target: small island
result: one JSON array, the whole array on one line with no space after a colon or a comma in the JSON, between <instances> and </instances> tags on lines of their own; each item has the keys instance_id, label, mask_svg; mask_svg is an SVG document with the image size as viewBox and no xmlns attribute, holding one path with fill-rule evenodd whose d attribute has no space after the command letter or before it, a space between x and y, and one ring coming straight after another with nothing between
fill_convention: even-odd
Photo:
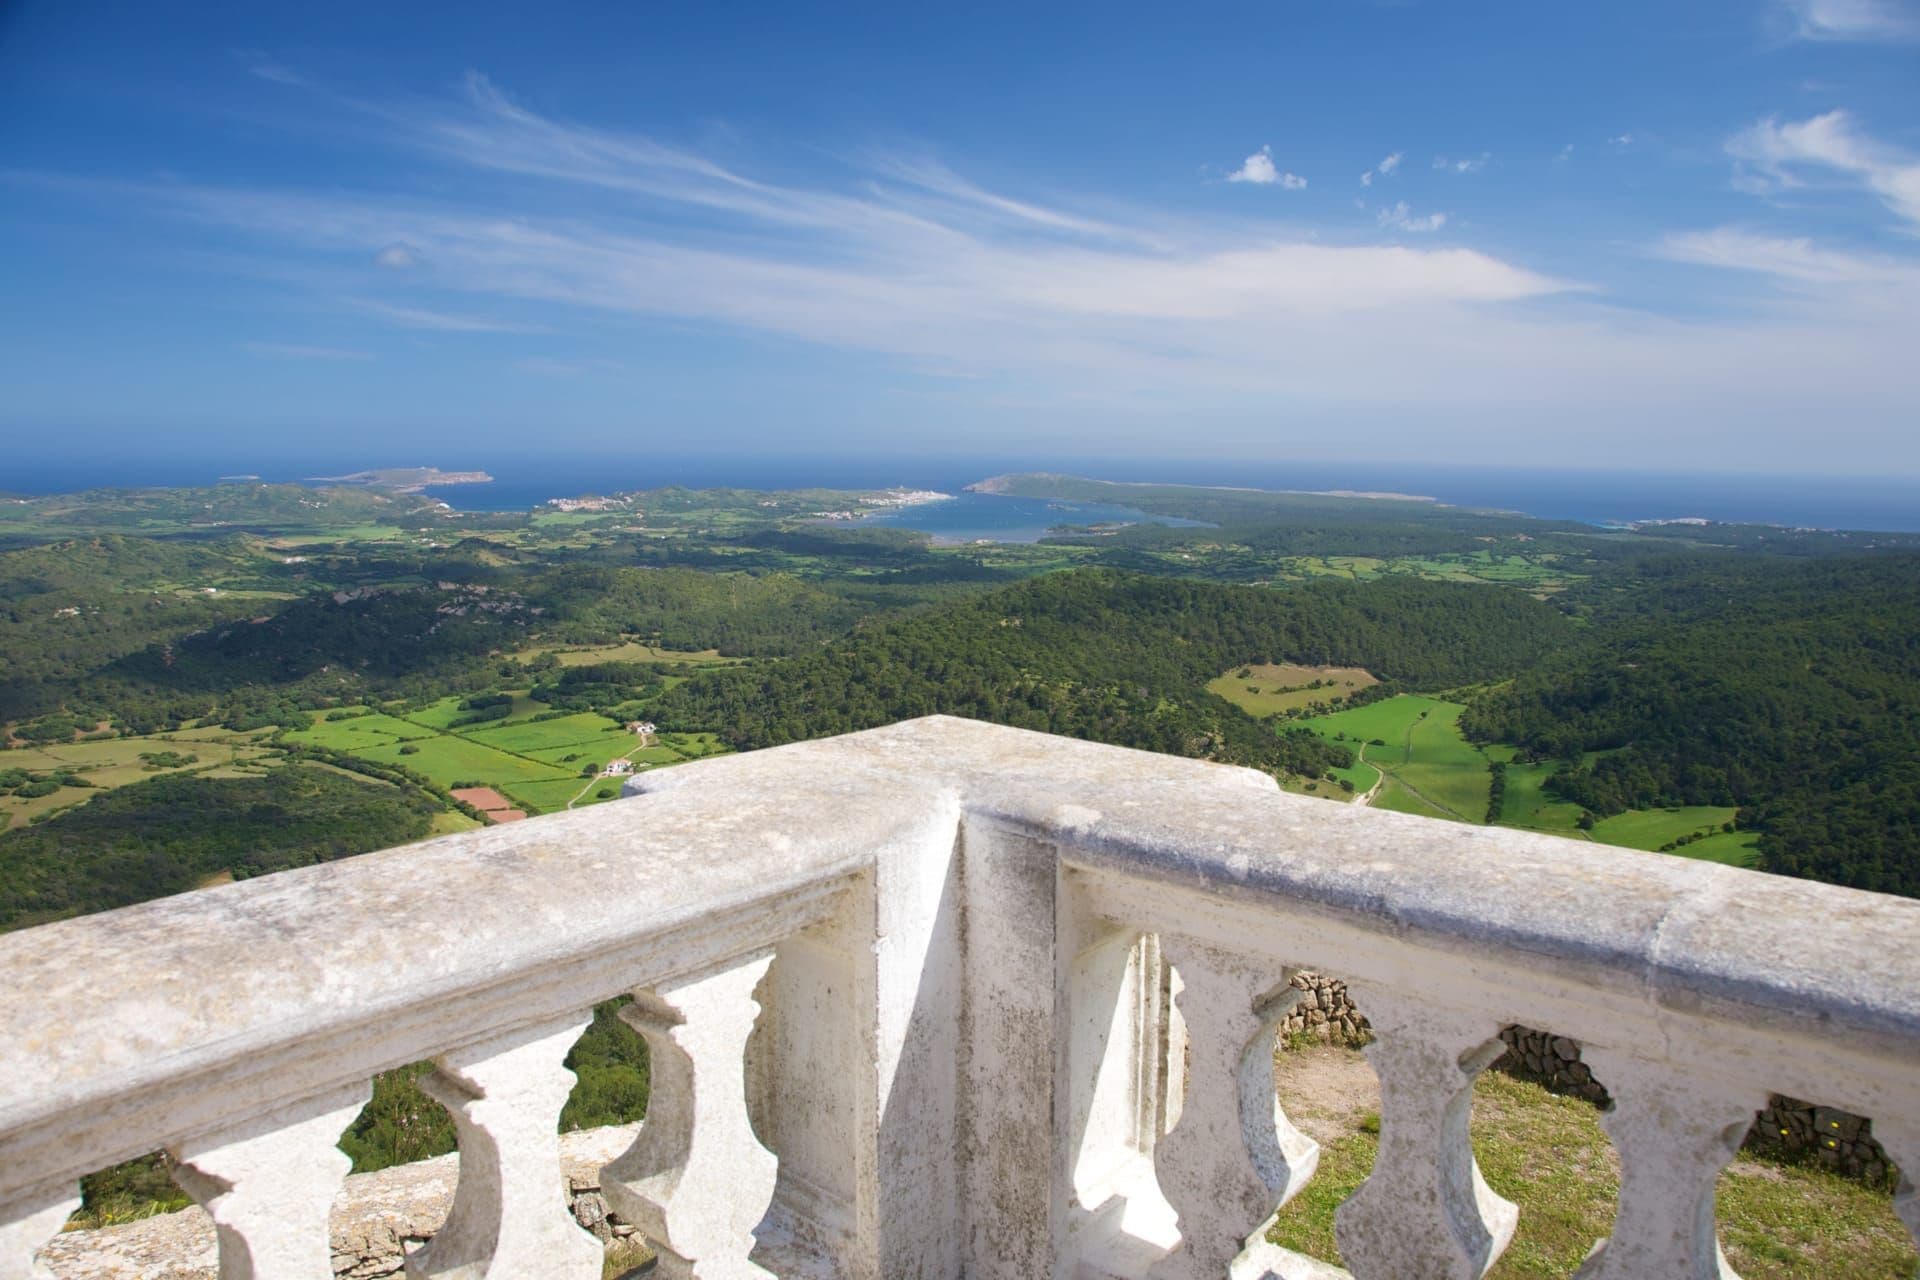
<instances>
[{"instance_id":1,"label":"small island","mask_svg":"<svg viewBox=\"0 0 1920 1280\"><path fill-rule=\"evenodd\" d=\"M309 477L307 483L350 485L408 494L417 493L426 488L462 484L491 483L495 478L485 471L443 471L433 467L371 469L345 475Z\"/></svg>"}]
</instances>

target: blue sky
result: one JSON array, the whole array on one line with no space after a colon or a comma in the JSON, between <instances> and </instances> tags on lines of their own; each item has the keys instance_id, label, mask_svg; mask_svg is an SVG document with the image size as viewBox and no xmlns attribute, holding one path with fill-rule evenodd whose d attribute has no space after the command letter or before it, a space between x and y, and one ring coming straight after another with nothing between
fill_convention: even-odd
<instances>
[{"instance_id":1,"label":"blue sky","mask_svg":"<svg viewBox=\"0 0 1920 1280\"><path fill-rule=\"evenodd\" d=\"M1689 0L1688 4L1268 3L1203 5L109 4L0 4L0 417L16 456L363 452L459 465L461 449L1171 454L1920 474L1920 0Z\"/></svg>"}]
</instances>

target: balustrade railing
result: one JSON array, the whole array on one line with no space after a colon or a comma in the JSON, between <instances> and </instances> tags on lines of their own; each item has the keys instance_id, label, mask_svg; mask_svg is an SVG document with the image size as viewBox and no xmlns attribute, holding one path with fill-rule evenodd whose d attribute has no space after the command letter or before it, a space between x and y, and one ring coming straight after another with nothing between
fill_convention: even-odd
<instances>
[{"instance_id":1,"label":"balustrade railing","mask_svg":"<svg viewBox=\"0 0 1920 1280\"><path fill-rule=\"evenodd\" d=\"M1920 1169L1920 903L1523 833L1436 822L1285 795L1259 774L937 717L873 732L692 765L636 779L643 798L461 835L0 937L0 1280L37 1275L35 1255L74 1208L81 1174L162 1146L217 1226L222 1277L328 1280L327 1216L347 1167L334 1145L379 1071L430 1057L427 1089L453 1112L460 1139L459 1183L448 1223L405 1263L410 1276L596 1278L601 1249L565 1212L555 1127L571 1081L562 1061L595 1003L620 993L651 1050L653 1098L636 1142L601 1177L608 1203L657 1249L659 1276L1042 1277L1299 1280L1343 1273L1264 1242L1268 1224L1315 1174L1318 1147L1290 1124L1272 1085L1272 1042L1302 968L1340 973L1371 1021L1383 1105L1376 1167L1336 1216L1341 1255L1360 1280L1479 1278L1513 1236L1518 1212L1480 1178L1467 1136L1472 1079L1499 1054L1501 1026L1545 1027L1576 1040L1615 1101L1604 1122L1623 1163L1617 1222L1582 1277L1721 1277L1712 1183L1773 1091L1871 1116L1892 1159ZM1903 1182L1895 1207L1920 1232L1920 1202Z\"/></svg>"}]
</instances>

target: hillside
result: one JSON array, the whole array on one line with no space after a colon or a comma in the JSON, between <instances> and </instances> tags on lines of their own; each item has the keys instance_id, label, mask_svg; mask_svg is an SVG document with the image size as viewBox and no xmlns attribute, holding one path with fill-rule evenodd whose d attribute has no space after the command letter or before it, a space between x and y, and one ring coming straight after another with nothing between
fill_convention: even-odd
<instances>
[{"instance_id":1,"label":"hillside","mask_svg":"<svg viewBox=\"0 0 1920 1280\"><path fill-rule=\"evenodd\" d=\"M225 874L243 877L331 860L419 839L427 834L433 810L429 802L392 787L355 780L315 767L285 766L256 777L173 776L121 787L50 821L0 834L0 930L113 908L192 889L210 877Z\"/></svg>"},{"instance_id":2,"label":"hillside","mask_svg":"<svg viewBox=\"0 0 1920 1280\"><path fill-rule=\"evenodd\" d=\"M1477 740L1517 743L1528 759L1570 761L1547 785L1552 792L1599 815L1659 806L1740 806L1740 826L1759 829L1763 869L1882 891L1920 895L1920 632L1920 557L1903 554L1790 563L1673 561L1649 564L1638 581L1598 606L1587 641L1522 670L1510 686L1480 699L1462 723Z\"/></svg>"},{"instance_id":3,"label":"hillside","mask_svg":"<svg viewBox=\"0 0 1920 1280\"><path fill-rule=\"evenodd\" d=\"M1362 667L1384 680L1433 689L1490 678L1534 661L1567 640L1572 626L1555 610L1523 595L1409 579L1360 584L1328 581L1280 592L1085 569L1043 577L964 601L869 625L818 654L703 675L664 694L654 706L655 719L676 731L712 731L740 750L870 727L913 716L942 712L1101 741L1312 776L1349 763L1349 751L1303 731L1280 734L1204 687L1222 670L1240 663L1294 662Z\"/></svg>"}]
</instances>

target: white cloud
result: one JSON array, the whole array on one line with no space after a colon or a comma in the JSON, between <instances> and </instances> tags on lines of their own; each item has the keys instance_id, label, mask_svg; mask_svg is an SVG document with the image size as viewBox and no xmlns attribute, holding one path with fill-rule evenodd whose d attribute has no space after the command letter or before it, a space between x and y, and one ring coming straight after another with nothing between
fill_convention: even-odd
<instances>
[{"instance_id":1,"label":"white cloud","mask_svg":"<svg viewBox=\"0 0 1920 1280\"><path fill-rule=\"evenodd\" d=\"M168 183L95 185L93 190L234 231L225 262L331 303L369 293L368 264L394 245L405 247L409 270L379 278L379 318L394 323L469 322L446 298L473 298L473 315L512 317L525 302L597 330L596 343L643 342L621 319L684 321L894 359L902 372L963 367L979 379L934 379L975 418L1018 399L1008 425L1072 404L1115 432L1163 433L1166 415L1240 414L1270 433L1277 408L1374 421L1382 443L1417 450L1439 430L1453 447L1544 414L1579 441L1606 427L1607 448L1692 446L1692 460L1711 459L1714 440L1744 451L1761 422L1789 440L1815 415L1835 425L1819 450L1898 446L1920 393L1920 309L1873 282L1878 260L1850 258L1808 243L1718 232L1671 238L1661 255L1759 275L1781 287L1755 307L1744 294L1673 317L1608 301L1488 246L1425 247L1405 241L1452 224L1400 202L1365 220L1366 234L1303 230L1239 216L1198 218L1102 201L1007 195L922 160L861 159L843 174L796 185L644 137L557 121L517 105L476 76L461 102L367 106L383 137L445 168L431 195L405 184L350 192ZM1780 141L1768 151L1779 173L1858 173L1799 158L1809 146ZM258 354L371 360L366 352L259 342ZM518 368L560 376L586 366L562 349Z\"/></svg>"},{"instance_id":2,"label":"white cloud","mask_svg":"<svg viewBox=\"0 0 1920 1280\"><path fill-rule=\"evenodd\" d=\"M1404 157L1402 152L1395 152L1385 156L1374 168L1360 175L1360 184L1364 187L1370 187L1376 175L1384 177L1392 175L1399 167Z\"/></svg>"},{"instance_id":3,"label":"white cloud","mask_svg":"<svg viewBox=\"0 0 1920 1280\"><path fill-rule=\"evenodd\" d=\"M1811 171L1821 171L1844 179L1873 193L1913 231L1920 231L1920 156L1864 135L1848 112L1837 110L1802 121L1782 123L1773 117L1760 122L1728 143L1728 150L1743 167L1736 169L1736 186L1755 193L1806 185Z\"/></svg>"},{"instance_id":4,"label":"white cloud","mask_svg":"<svg viewBox=\"0 0 1920 1280\"><path fill-rule=\"evenodd\" d=\"M1556 163L1565 163L1570 161L1575 151L1575 145L1569 142L1563 145L1555 157Z\"/></svg>"},{"instance_id":5,"label":"white cloud","mask_svg":"<svg viewBox=\"0 0 1920 1280\"><path fill-rule=\"evenodd\" d=\"M1920 298L1920 263L1885 256L1853 253L1826 248L1805 237L1777 237L1728 226L1705 231L1670 234L1655 247L1658 255L1671 260L1757 274L1803 285L1858 286L1875 291L1902 290Z\"/></svg>"},{"instance_id":6,"label":"white cloud","mask_svg":"<svg viewBox=\"0 0 1920 1280\"><path fill-rule=\"evenodd\" d=\"M1287 190L1303 190L1308 184L1307 180L1290 172L1280 172L1273 161L1270 146L1263 146L1261 150L1248 156L1238 169L1228 174L1228 181L1258 185L1278 185Z\"/></svg>"},{"instance_id":7,"label":"white cloud","mask_svg":"<svg viewBox=\"0 0 1920 1280\"><path fill-rule=\"evenodd\" d=\"M1433 164L1435 170L1466 174L1478 173L1486 168L1491 159L1490 153L1483 152L1476 156L1460 158L1450 158L1444 155L1436 155Z\"/></svg>"},{"instance_id":8,"label":"white cloud","mask_svg":"<svg viewBox=\"0 0 1920 1280\"><path fill-rule=\"evenodd\" d=\"M1444 226L1449 216L1443 212L1436 212L1424 215L1414 215L1406 201L1401 201L1392 206L1381 209L1376 218L1381 227L1413 232L1433 232Z\"/></svg>"},{"instance_id":9,"label":"white cloud","mask_svg":"<svg viewBox=\"0 0 1920 1280\"><path fill-rule=\"evenodd\" d=\"M374 258L376 265L389 270L402 271L414 266L417 261L417 252L411 247L401 243L393 243L381 248Z\"/></svg>"},{"instance_id":10,"label":"white cloud","mask_svg":"<svg viewBox=\"0 0 1920 1280\"><path fill-rule=\"evenodd\" d=\"M1866 41L1887 40L1902 41L1920 39L1920 16L1911 5L1894 0L1783 0L1782 9L1796 35L1803 39L1822 41Z\"/></svg>"},{"instance_id":11,"label":"white cloud","mask_svg":"<svg viewBox=\"0 0 1920 1280\"><path fill-rule=\"evenodd\" d=\"M368 352L310 344L260 341L249 341L241 344L244 349L256 354L299 359L324 360L372 360L372 355Z\"/></svg>"},{"instance_id":12,"label":"white cloud","mask_svg":"<svg viewBox=\"0 0 1920 1280\"><path fill-rule=\"evenodd\" d=\"M1636 140L1634 135L1630 132L1624 132L1609 139L1610 143L1616 147L1624 149L1633 146Z\"/></svg>"}]
</instances>

